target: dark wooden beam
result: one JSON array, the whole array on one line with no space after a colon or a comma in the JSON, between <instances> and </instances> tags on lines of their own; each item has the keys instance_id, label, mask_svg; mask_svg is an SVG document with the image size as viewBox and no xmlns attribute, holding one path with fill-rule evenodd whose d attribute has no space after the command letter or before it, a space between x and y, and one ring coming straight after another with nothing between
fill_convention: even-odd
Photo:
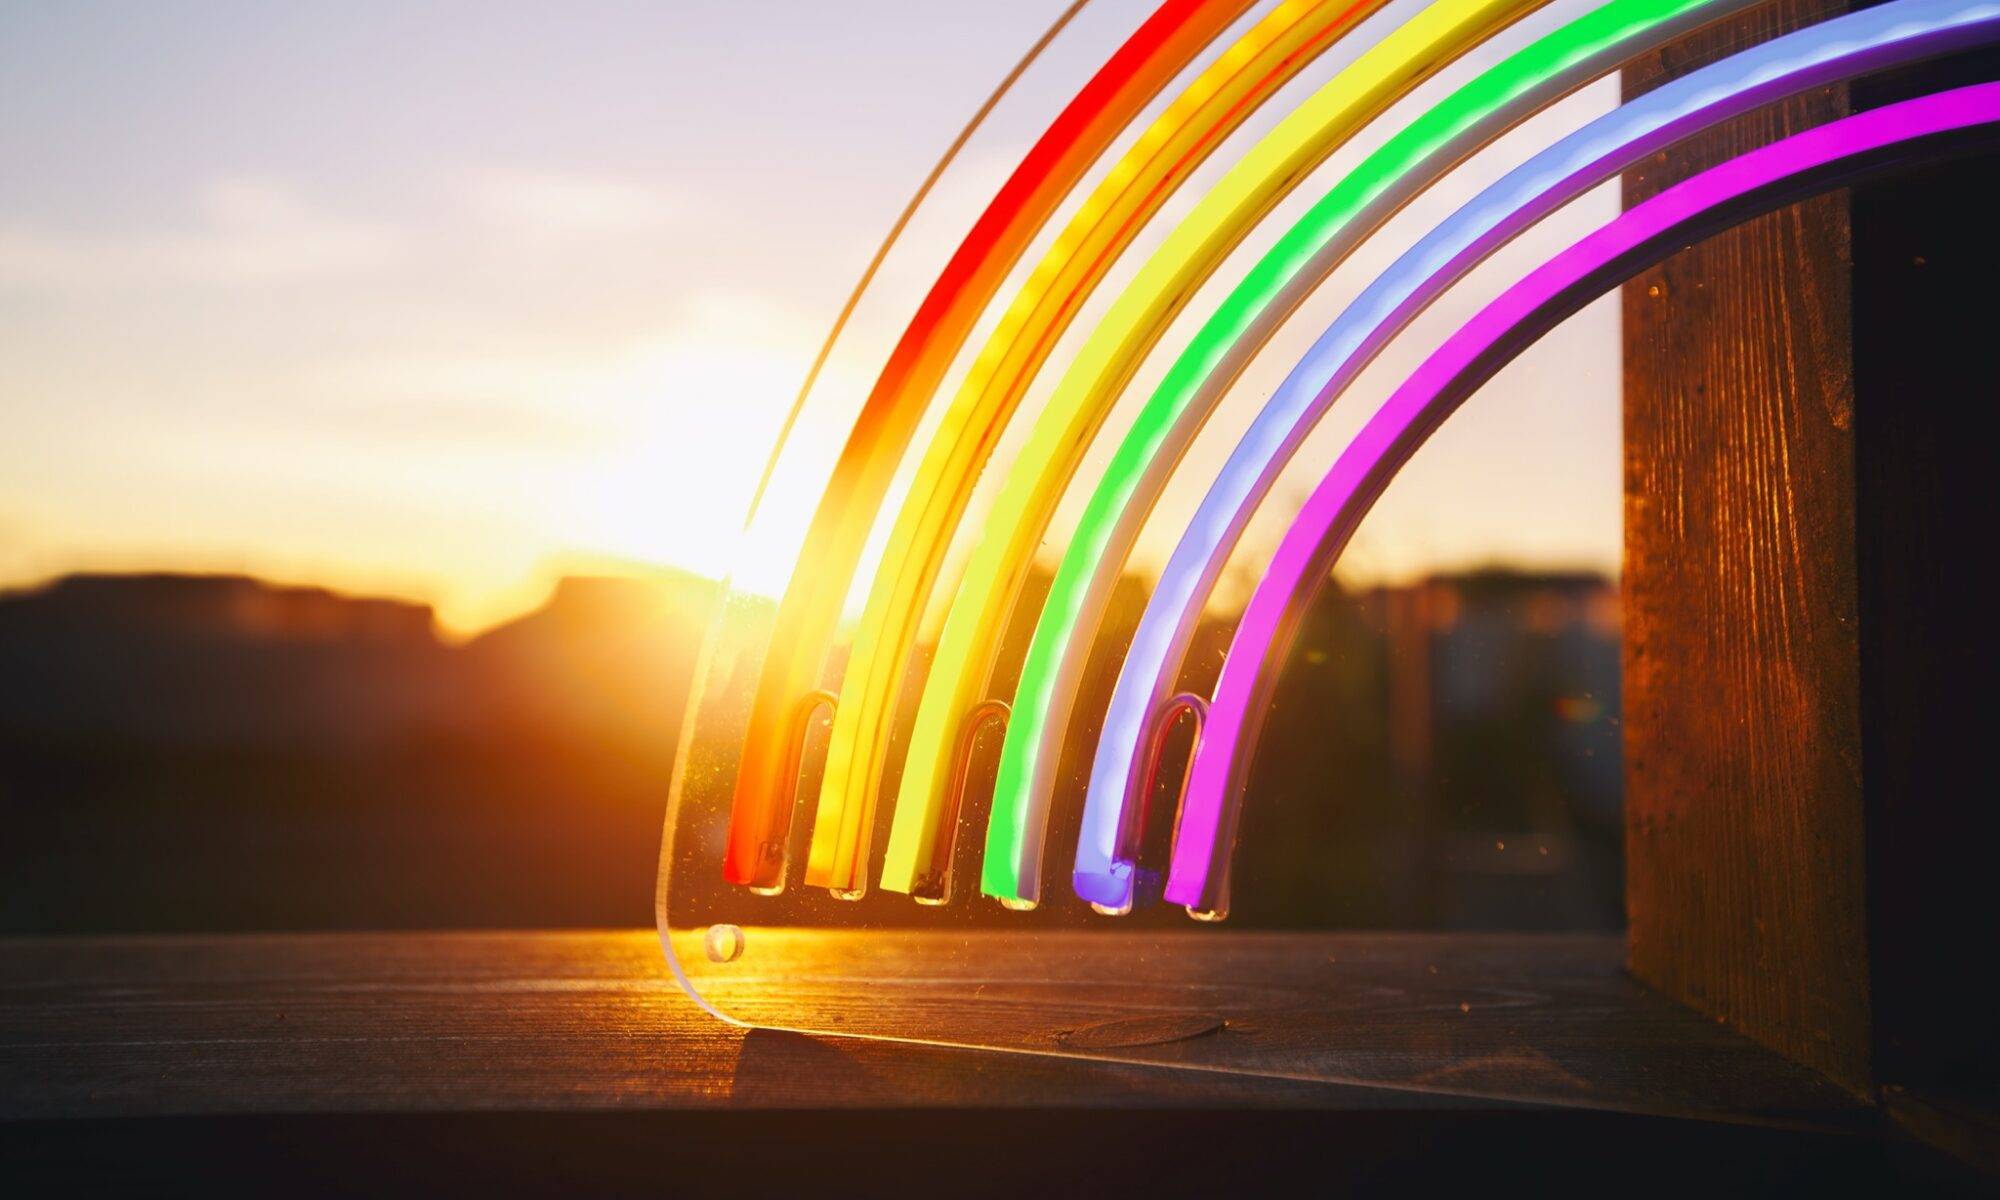
<instances>
[{"instance_id":1,"label":"dark wooden beam","mask_svg":"<svg viewBox=\"0 0 2000 1200\"><path fill-rule=\"evenodd\" d=\"M2000 193L2000 167L1990 157L1930 169L1799 204L1685 251L1625 288L1626 788L1630 967L1639 978L1851 1088L1989 1086L2000 1070L1985 999L1964 983L1970 947L1990 945L1996 925L1980 714L1993 661L1983 594L1966 584L1990 534L1966 517L1995 511L1995 472L1964 422L2000 400L1990 345L2000 318L1991 290L2000 262L1990 197ZM1815 123L1943 87L2000 78L2000 61L1987 54L1928 64L1779 104L1628 174L1625 200L1634 204L1720 159ZM1840 5L1787 0L1680 44L1626 75L1627 96Z\"/></svg>"},{"instance_id":2,"label":"dark wooden beam","mask_svg":"<svg viewBox=\"0 0 2000 1200\"><path fill-rule=\"evenodd\" d=\"M2000 1041L1990 999L1967 974L2000 932L1993 875L1996 850L1989 712L1994 665L1991 592L1974 581L1993 548L1992 514L2000 511L2000 478L1985 440L1970 431L2000 404L1995 342L2000 332L2000 221L2000 157L1989 154L1854 191L1851 203L1856 421L1855 467L1863 785L1866 816L1872 1010L1877 1081L1909 1089L1993 1088L2000 1080ZM1853 87L1856 106L1873 107L1939 88L2000 79L2000 54L1985 53L1859 82Z\"/></svg>"}]
</instances>

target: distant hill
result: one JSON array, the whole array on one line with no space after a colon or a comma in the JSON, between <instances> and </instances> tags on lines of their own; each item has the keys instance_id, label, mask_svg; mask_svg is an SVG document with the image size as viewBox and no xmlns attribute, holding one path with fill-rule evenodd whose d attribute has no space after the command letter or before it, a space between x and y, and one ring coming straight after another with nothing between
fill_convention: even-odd
<instances>
[{"instance_id":1,"label":"distant hill","mask_svg":"<svg viewBox=\"0 0 2000 1200\"><path fill-rule=\"evenodd\" d=\"M667 572L655 578L575 578L563 580L544 607L460 647L439 640L428 606L271 584L235 576L78 575L36 591L0 596L0 730L22 737L354 754L437 740L509 736L603 739L672 746L690 667L714 584L693 576Z\"/></svg>"}]
</instances>

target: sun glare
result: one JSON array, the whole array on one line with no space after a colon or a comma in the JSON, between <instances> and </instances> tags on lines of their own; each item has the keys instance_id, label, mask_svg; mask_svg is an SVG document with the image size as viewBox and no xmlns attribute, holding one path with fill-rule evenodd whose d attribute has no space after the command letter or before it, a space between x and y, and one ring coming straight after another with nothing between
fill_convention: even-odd
<instances>
[{"instance_id":1,"label":"sun glare","mask_svg":"<svg viewBox=\"0 0 2000 1200\"><path fill-rule=\"evenodd\" d=\"M783 587L821 483L808 461L825 457L809 449L791 453L764 496L755 537L743 536L753 496L809 361L809 341L765 315L722 306L704 314L697 327L649 348L603 381L610 400L598 406L617 424L603 452L579 465L572 495L552 506L553 535L582 551L671 566L713 577L729 574L742 586L772 593ZM814 408L793 432L792 445L823 443L839 434Z\"/></svg>"}]
</instances>

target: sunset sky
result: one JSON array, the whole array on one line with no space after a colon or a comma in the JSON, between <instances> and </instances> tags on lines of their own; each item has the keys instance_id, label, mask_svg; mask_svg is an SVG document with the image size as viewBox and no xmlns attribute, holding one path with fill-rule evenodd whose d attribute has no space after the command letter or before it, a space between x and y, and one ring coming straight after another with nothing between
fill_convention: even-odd
<instances>
[{"instance_id":1,"label":"sunset sky","mask_svg":"<svg viewBox=\"0 0 2000 1200\"><path fill-rule=\"evenodd\" d=\"M561 573L669 566L720 572L782 414L841 299L929 163L1062 3L934 0L387 3L77 2L0 7L0 589L83 569L235 571L434 602L448 631L468 633L532 607ZM1616 570L1619 531L1616 305L1598 304L1499 377L1393 489L1349 557L1356 576L1393 577L1493 560ZM826 444L942 255L1032 137L1151 3L1096 0L967 150L871 298L802 433ZM1156 565L1230 440L1307 342L1390 256L1506 165L1616 98L1606 84L1463 169L1438 198L1415 207L1297 318L1198 445L1142 551ZM1388 354L1276 495L1294 505L1368 400L1532 259L1616 210L1603 191L1475 278ZM1568 0L1543 11L1412 99L1431 97L1580 9ZM1333 53L1249 126L1195 180L1211 182L1270 122L1353 54ZM1318 173L1223 272L1226 283L1378 133ZM1209 288L1165 343L1176 346L1220 293ZM1403 0L1366 27L1377 36L1415 8ZM1254 527L1249 555L1268 549L1279 512Z\"/></svg>"}]
</instances>

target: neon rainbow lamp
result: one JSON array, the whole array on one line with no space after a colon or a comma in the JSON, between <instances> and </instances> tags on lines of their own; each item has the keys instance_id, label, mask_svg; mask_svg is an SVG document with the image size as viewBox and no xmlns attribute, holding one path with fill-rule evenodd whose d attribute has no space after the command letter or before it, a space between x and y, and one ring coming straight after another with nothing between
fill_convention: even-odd
<instances>
[{"instance_id":1,"label":"neon rainbow lamp","mask_svg":"<svg viewBox=\"0 0 2000 1200\"><path fill-rule=\"evenodd\" d=\"M842 904L817 887L777 892L801 746L792 729L756 723L767 685L804 663L780 714L814 703L827 646L789 594L770 638L753 628L750 652L729 663L705 648L669 804L658 906L669 963L698 1000L729 1019L792 1028L1051 1050L1040 982L1060 976L1091 983L1063 1020L1122 1009L1119 969L1163 970L1219 935L1138 915L1118 924L1144 953L1104 966L1083 904L1054 902L1014 915L984 905L920 908L890 887ZM1630 211L1528 273L1411 374L1340 457L1286 535L1238 630L1196 748L1172 849L1166 895L1200 915L1224 911L1243 779L1272 677L1298 614L1370 504L1434 428L1512 355L1581 304L1685 243L1789 200L1870 174L2000 141L2000 83L1944 93L1835 122L1726 163ZM1383 218L1485 140L1618 60L1742 4L1611 0L1508 57L1389 136L1244 278L1196 337L1123 439L1062 569L1087 602L1044 611L1035 642L1049 631L1050 697L1018 696L1023 717L1009 729L1014 798L988 828L982 886L1026 906L1050 814L1025 751L1044 751L1071 703L1063 664L1091 634L1090 588L1117 569L1183 440L1284 313ZM1205 597L1213 566L1298 440L1381 345L1456 278L1550 209L1635 159L1778 96L2000 38L2000 0L1897 0L1778 39L1668 85L1556 142L1442 222L1349 305L1271 399L1214 483L1146 617L1165 650L1133 650L1119 688L1150 701L1178 661L1175 622ZM1099 73L1006 186L1048 203L989 206L917 312L964 311L962 328L912 322L869 398L816 519L867 525L938 381L1028 239L1114 135L1094 123L1134 120L1142 66L1166 85L1169 59L1193 76L1138 143L1093 184L1080 214L1099 198L1122 214L1117 230L1071 221L1037 270L1080 296L1104 276L1099 265L1069 265L1081 237L1114 258L1187 170L1235 125L1228 108L1263 102L1278 74L1357 21L1360 9L1291 4L1269 12L1207 68L1189 66L1246 6L1167 5ZM1131 857L1118 842L1129 786L1092 788L1075 868L1079 895L1114 912L1130 902ZM839 891L868 868L871 813L849 788L823 796L814 840L831 839L814 881ZM879 984L833 1029L783 1006L785 995L825 976L827 963ZM1129 370L1102 361L1064 364L1084 385L1035 429L1068 428L1121 387ZM995 530L1043 529L1034 507L1076 469L1055 453L1017 463L1021 504ZM857 559L830 542L810 542L792 590L841 591ZM966 1025L954 1009L892 1000L918 974L949 977L990 1019ZM1026 317L989 341L992 374L1032 374L1053 352L1022 340ZM995 958L980 939L994 922L1029 930L1035 953ZM997 554L964 596L998 595L1013 565ZM927 820L928 792L900 796L893 819ZM1220 1039L1186 1058L1221 1069L1260 1069L1226 1060ZM990 645L971 646L964 678L982 675ZM920 836L908 864L914 892L929 848ZM1146 324L1136 319L1101 337L1122 345ZM994 410L976 436L995 437L1008 418ZM1074 317L1060 311L1032 318L1050 332ZM1042 292L1007 312L1042 314ZM1131 716L1138 730L1157 715L1142 702ZM1115 1043L1073 1052L1127 1056ZM692 757L703 728L722 737ZM1479 17L1498 29L1512 9ZM745 782L754 761L768 789Z\"/></svg>"},{"instance_id":2,"label":"neon rainbow lamp","mask_svg":"<svg viewBox=\"0 0 2000 1200\"><path fill-rule=\"evenodd\" d=\"M1715 123L1806 88L1990 40L2000 9L1992 0L1901 0L1790 34L1696 71L1613 111L1551 146L1486 189L1386 269L1336 320L1268 401L1228 459L1178 544L1145 610L1116 684L1095 754L1073 877L1078 896L1113 912L1130 906L1136 865L1129 850L1130 804L1150 717L1170 690L1198 615L1230 549L1274 479L1317 420L1390 339L1467 271L1535 222L1644 157Z\"/></svg>"},{"instance_id":3,"label":"neon rainbow lamp","mask_svg":"<svg viewBox=\"0 0 2000 1200\"><path fill-rule=\"evenodd\" d=\"M1454 411L1526 347L1585 304L1687 245L1793 200L1911 162L2000 145L2000 84L1991 82L1890 105L1798 134L1700 173L1625 213L1544 263L1469 320L1409 376L1347 446L1289 527L1250 600L1228 651L1203 736L1191 767L1183 818L1172 856L1166 898L1196 908L1227 902L1229 846L1242 802L1243 775L1275 669L1307 605L1363 518L1398 470Z\"/></svg>"}]
</instances>

